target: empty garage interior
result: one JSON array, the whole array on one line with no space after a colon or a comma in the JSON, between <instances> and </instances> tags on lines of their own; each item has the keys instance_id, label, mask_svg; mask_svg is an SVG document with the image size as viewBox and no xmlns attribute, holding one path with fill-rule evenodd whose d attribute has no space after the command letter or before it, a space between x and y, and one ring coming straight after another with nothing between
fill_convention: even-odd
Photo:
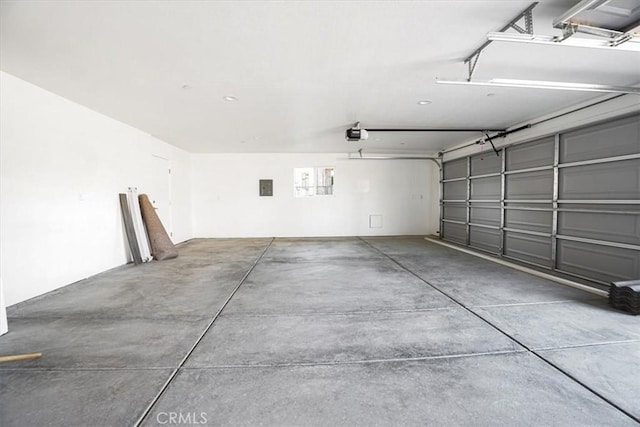
<instances>
[{"instance_id":1,"label":"empty garage interior","mask_svg":"<svg viewBox=\"0 0 640 427\"><path fill-rule=\"evenodd\" d=\"M640 425L640 318L607 300L610 284L640 279L640 0L436 1L1 1L0 6L0 302L0 426L266 425L271 426L471 425L618 426ZM131 189L147 196L179 255L175 258L136 263L118 197Z\"/></svg>"}]
</instances>

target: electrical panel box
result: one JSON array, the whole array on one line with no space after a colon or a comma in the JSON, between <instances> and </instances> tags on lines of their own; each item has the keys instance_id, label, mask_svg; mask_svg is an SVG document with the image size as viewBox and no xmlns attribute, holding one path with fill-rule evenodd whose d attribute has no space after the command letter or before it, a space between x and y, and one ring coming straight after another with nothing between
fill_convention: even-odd
<instances>
[{"instance_id":1,"label":"electrical panel box","mask_svg":"<svg viewBox=\"0 0 640 427\"><path fill-rule=\"evenodd\" d=\"M269 179L264 179L266 180L259 180L259 194L261 197L268 196L273 196L273 180Z\"/></svg>"}]
</instances>

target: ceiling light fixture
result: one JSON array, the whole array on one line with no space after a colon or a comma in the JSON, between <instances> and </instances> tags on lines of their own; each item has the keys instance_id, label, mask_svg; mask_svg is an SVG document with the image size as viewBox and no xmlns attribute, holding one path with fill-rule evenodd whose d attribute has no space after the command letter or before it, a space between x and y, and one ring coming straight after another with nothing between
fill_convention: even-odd
<instances>
[{"instance_id":1,"label":"ceiling light fixture","mask_svg":"<svg viewBox=\"0 0 640 427\"><path fill-rule=\"evenodd\" d=\"M572 37L563 40L555 36L511 33L495 32L491 32L487 34L487 39L491 41L513 42L537 44L575 47L608 49L624 51L631 51L640 52L640 40L636 37L625 43L614 46L610 40L602 39L592 39Z\"/></svg>"},{"instance_id":2,"label":"ceiling light fixture","mask_svg":"<svg viewBox=\"0 0 640 427\"><path fill-rule=\"evenodd\" d=\"M592 0L582 0L577 4L553 21L553 27L563 29L569 26L575 26L582 27L586 26L595 27L609 31L624 32L637 31L637 27L640 23L640 9L636 1Z\"/></svg>"},{"instance_id":3,"label":"ceiling light fixture","mask_svg":"<svg viewBox=\"0 0 640 427\"><path fill-rule=\"evenodd\" d=\"M417 104L422 106L431 104L433 102L430 100L421 100L417 102Z\"/></svg>"},{"instance_id":4,"label":"ceiling light fixture","mask_svg":"<svg viewBox=\"0 0 640 427\"><path fill-rule=\"evenodd\" d=\"M566 82L543 81L529 80L505 79L497 78L487 81L450 80L443 80L437 79L435 83L442 84L467 85L508 87L525 88L560 90L594 92L615 93L630 94L640 94L640 87L617 86L598 84L593 84Z\"/></svg>"},{"instance_id":5,"label":"ceiling light fixture","mask_svg":"<svg viewBox=\"0 0 640 427\"><path fill-rule=\"evenodd\" d=\"M567 11L562 15L553 21L553 26L557 28L564 23L568 22L570 19L583 12L595 9L602 5L610 2L610 0L582 0L577 4Z\"/></svg>"},{"instance_id":6,"label":"ceiling light fixture","mask_svg":"<svg viewBox=\"0 0 640 427\"><path fill-rule=\"evenodd\" d=\"M238 98L234 96L225 96L222 98L226 101L233 102L238 101Z\"/></svg>"}]
</instances>

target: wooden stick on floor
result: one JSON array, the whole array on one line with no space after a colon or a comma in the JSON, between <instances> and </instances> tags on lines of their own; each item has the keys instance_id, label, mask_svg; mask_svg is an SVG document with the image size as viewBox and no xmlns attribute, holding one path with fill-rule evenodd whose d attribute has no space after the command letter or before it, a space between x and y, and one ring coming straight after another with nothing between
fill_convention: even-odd
<instances>
[{"instance_id":1,"label":"wooden stick on floor","mask_svg":"<svg viewBox=\"0 0 640 427\"><path fill-rule=\"evenodd\" d=\"M14 355L0 356L0 363L5 362L17 361L24 360L28 360L38 358L42 356L42 353L29 353L25 354L20 354Z\"/></svg>"}]
</instances>

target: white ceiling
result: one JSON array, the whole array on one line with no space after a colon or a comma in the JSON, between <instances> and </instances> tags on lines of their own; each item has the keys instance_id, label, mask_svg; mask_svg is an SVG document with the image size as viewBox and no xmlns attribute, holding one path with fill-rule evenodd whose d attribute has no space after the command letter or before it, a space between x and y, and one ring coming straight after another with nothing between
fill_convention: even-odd
<instances>
[{"instance_id":1,"label":"white ceiling","mask_svg":"<svg viewBox=\"0 0 640 427\"><path fill-rule=\"evenodd\" d=\"M368 153L433 153L479 134L372 133L366 142L346 142L344 130L358 120L366 128L503 128L597 96L592 93L521 89L435 85L436 78L467 78L467 67L462 61L486 40L486 32L499 30L532 2L528 1L181 1L2 1L0 8L0 69L192 152L353 152L362 147ZM481 54L474 79L508 78L630 85L640 81L640 53L631 52L494 42ZM535 34L559 34L550 23L579 0L542 0L534 10ZM432 104L420 107L418 100L431 99ZM226 95L238 97L236 103L223 100Z\"/></svg>"}]
</instances>

